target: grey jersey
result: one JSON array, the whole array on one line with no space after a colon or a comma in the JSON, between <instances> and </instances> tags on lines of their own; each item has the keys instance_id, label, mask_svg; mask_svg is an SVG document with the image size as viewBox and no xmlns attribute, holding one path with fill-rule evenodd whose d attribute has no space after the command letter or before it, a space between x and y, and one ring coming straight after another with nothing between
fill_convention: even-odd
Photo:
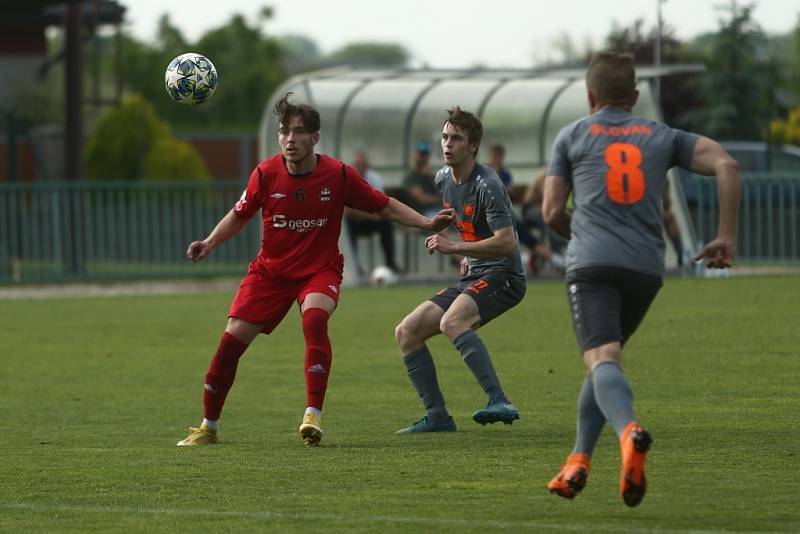
<instances>
[{"instance_id":1,"label":"grey jersey","mask_svg":"<svg viewBox=\"0 0 800 534\"><path fill-rule=\"evenodd\" d=\"M461 184L455 182L450 167L446 166L439 170L435 179L436 187L442 194L444 207L455 209L455 225L461 241L479 241L493 236L493 232L508 227L515 228L514 216L509 195L496 173L491 168L476 163L471 175ZM525 276L520 257L519 241L515 232L516 246L513 256L484 259L468 257L469 274L479 274L494 268L500 268L523 277Z\"/></svg>"},{"instance_id":2,"label":"grey jersey","mask_svg":"<svg viewBox=\"0 0 800 534\"><path fill-rule=\"evenodd\" d=\"M572 214L571 231L572 236L567 249L567 271L594 265L617 266L662 276L664 269L664 259L662 190L668 169L674 166L689 168L698 136L619 110L606 107L563 128L555 140L548 174L561 176L570 181L573 191L574 210Z\"/></svg>"}]
</instances>

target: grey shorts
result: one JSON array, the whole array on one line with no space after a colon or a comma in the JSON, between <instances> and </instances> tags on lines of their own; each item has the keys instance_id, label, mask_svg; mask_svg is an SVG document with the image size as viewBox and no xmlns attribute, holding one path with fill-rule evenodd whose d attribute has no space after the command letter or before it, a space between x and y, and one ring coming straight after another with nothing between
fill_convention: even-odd
<instances>
[{"instance_id":1,"label":"grey shorts","mask_svg":"<svg viewBox=\"0 0 800 534\"><path fill-rule=\"evenodd\" d=\"M461 279L457 285L445 288L429 299L446 312L460 294L465 294L471 297L477 304L481 325L484 325L519 303L525 295L527 287L526 279L516 274L503 270L494 270L475 275L469 275Z\"/></svg>"},{"instance_id":2,"label":"grey shorts","mask_svg":"<svg viewBox=\"0 0 800 534\"><path fill-rule=\"evenodd\" d=\"M662 285L662 279L658 276L615 267L596 266L578 269L568 272L565 277L567 294L575 335L582 352L617 340L624 345L637 329Z\"/></svg>"}]
</instances>

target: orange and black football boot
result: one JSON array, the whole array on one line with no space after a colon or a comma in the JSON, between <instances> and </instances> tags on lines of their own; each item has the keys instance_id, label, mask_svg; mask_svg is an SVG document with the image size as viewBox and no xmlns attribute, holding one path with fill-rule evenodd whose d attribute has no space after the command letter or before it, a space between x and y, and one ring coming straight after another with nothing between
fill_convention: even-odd
<instances>
[{"instance_id":1,"label":"orange and black football boot","mask_svg":"<svg viewBox=\"0 0 800 534\"><path fill-rule=\"evenodd\" d=\"M647 487L645 472L645 466L646 456L652 443L652 439L648 431L644 429L636 422L631 422L626 427L620 440L621 458L622 466L620 480L620 491L625 504L631 507L637 506L643 500Z\"/></svg>"},{"instance_id":2,"label":"orange and black football boot","mask_svg":"<svg viewBox=\"0 0 800 534\"><path fill-rule=\"evenodd\" d=\"M571 453L559 473L548 483L548 488L550 492L568 499L573 499L583 489L586 484L591 465L591 456L581 453Z\"/></svg>"}]
</instances>

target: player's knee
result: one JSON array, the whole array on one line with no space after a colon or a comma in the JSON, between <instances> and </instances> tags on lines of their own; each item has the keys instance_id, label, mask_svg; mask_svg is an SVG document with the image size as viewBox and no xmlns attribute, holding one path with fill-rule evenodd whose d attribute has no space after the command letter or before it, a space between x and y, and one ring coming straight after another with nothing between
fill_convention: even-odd
<instances>
[{"instance_id":1,"label":"player's knee","mask_svg":"<svg viewBox=\"0 0 800 534\"><path fill-rule=\"evenodd\" d=\"M584 362L587 369L592 370L602 363L609 362L614 363L619 366L622 367L621 356L621 346L619 342L611 342L589 350L584 353Z\"/></svg>"},{"instance_id":2,"label":"player's knee","mask_svg":"<svg viewBox=\"0 0 800 534\"><path fill-rule=\"evenodd\" d=\"M395 331L395 339L398 345L402 347L410 342L413 335L413 329L409 327L408 320L406 317L401 323L396 326Z\"/></svg>"},{"instance_id":3,"label":"player's knee","mask_svg":"<svg viewBox=\"0 0 800 534\"><path fill-rule=\"evenodd\" d=\"M469 328L470 325L466 324L462 318L447 313L441 317L439 325L440 331L451 340L455 339L459 335Z\"/></svg>"},{"instance_id":4,"label":"player's knee","mask_svg":"<svg viewBox=\"0 0 800 534\"><path fill-rule=\"evenodd\" d=\"M262 325L249 322L236 317L230 317L227 324L225 331L242 343L249 344L258 334L262 328Z\"/></svg>"},{"instance_id":5,"label":"player's knee","mask_svg":"<svg viewBox=\"0 0 800 534\"><path fill-rule=\"evenodd\" d=\"M420 333L422 330L422 325L417 318L407 317L395 328L395 338L403 354L415 349L422 345L426 339L425 335Z\"/></svg>"}]
</instances>

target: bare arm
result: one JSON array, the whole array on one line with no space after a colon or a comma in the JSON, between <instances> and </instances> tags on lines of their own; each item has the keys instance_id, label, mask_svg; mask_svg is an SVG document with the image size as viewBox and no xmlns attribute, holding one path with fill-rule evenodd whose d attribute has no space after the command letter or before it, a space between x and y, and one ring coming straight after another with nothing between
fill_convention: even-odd
<instances>
[{"instance_id":1,"label":"bare arm","mask_svg":"<svg viewBox=\"0 0 800 534\"><path fill-rule=\"evenodd\" d=\"M209 235L203 241L195 241L190 244L187 250L187 257L194 262L204 259L215 248L220 244L237 234L249 221L248 219L243 219L235 215L233 210L230 210L218 223Z\"/></svg>"},{"instance_id":2,"label":"bare arm","mask_svg":"<svg viewBox=\"0 0 800 534\"><path fill-rule=\"evenodd\" d=\"M433 219L427 218L405 204L390 196L389 201L385 208L377 213L382 217L404 225L430 231L437 232L449 226L453 218L454 209L442 209Z\"/></svg>"},{"instance_id":3,"label":"bare arm","mask_svg":"<svg viewBox=\"0 0 800 534\"><path fill-rule=\"evenodd\" d=\"M716 142L706 137L700 137L695 147L690 167L691 172L704 175L715 175L717 180L719 211L719 220L717 237L702 248L695 257L695 262L705 258L707 266L711 268L722 268L730 266L735 256L738 215L741 192L741 177L738 162L733 158Z\"/></svg>"},{"instance_id":4,"label":"bare arm","mask_svg":"<svg viewBox=\"0 0 800 534\"><path fill-rule=\"evenodd\" d=\"M516 248L516 242L513 225L497 230L490 238L471 242L453 241L440 234L429 236L426 240L426 246L430 255L435 251L445 254L453 254L467 256L475 258L493 258L504 257L513 255Z\"/></svg>"},{"instance_id":5,"label":"bare arm","mask_svg":"<svg viewBox=\"0 0 800 534\"><path fill-rule=\"evenodd\" d=\"M380 218L378 215L358 210L345 206L344 212L344 216L349 219L366 220L379 220Z\"/></svg>"},{"instance_id":6,"label":"bare arm","mask_svg":"<svg viewBox=\"0 0 800 534\"><path fill-rule=\"evenodd\" d=\"M571 186L567 179L561 176L553 175L545 177L542 211L543 217L545 221L553 230L566 239L570 239L571 235L571 216L566 207L566 202L571 190Z\"/></svg>"}]
</instances>

